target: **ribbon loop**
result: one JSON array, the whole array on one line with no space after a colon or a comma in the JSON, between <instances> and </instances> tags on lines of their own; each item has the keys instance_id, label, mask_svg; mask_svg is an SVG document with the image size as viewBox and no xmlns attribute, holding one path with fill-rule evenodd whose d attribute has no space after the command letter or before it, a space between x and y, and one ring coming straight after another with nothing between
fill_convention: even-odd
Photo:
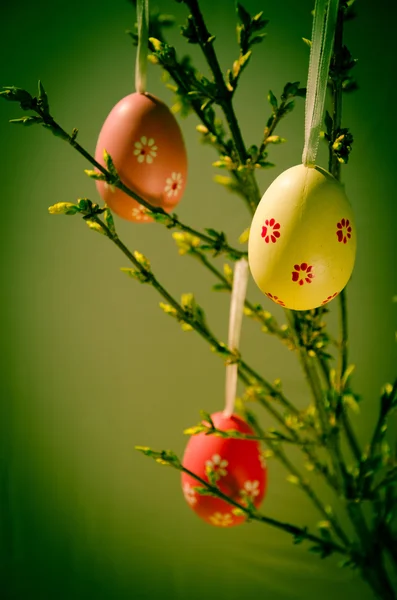
<instances>
[{"instance_id":1,"label":"ribbon loop","mask_svg":"<svg viewBox=\"0 0 397 600\"><path fill-rule=\"evenodd\" d=\"M329 69L333 48L338 11L339 0L316 0L312 34L312 41L310 55L305 110L305 143L302 157L302 161L305 166L311 166L315 164L319 142L324 110L328 80Z\"/></svg>"},{"instance_id":2,"label":"ribbon loop","mask_svg":"<svg viewBox=\"0 0 397 600\"><path fill-rule=\"evenodd\" d=\"M148 44L149 11L149 0L137 0L137 13L138 35L138 43L136 59L135 74L135 86L136 92L143 94L146 92L146 83Z\"/></svg>"},{"instance_id":3,"label":"ribbon loop","mask_svg":"<svg viewBox=\"0 0 397 600\"><path fill-rule=\"evenodd\" d=\"M228 345L231 350L238 350L240 339L243 315L243 309L245 300L249 274L248 267L248 262L244 259L240 259L235 265L229 317L229 324ZM226 371L225 409L223 413L225 417L230 417L233 412L237 386L238 364L227 365Z\"/></svg>"}]
</instances>

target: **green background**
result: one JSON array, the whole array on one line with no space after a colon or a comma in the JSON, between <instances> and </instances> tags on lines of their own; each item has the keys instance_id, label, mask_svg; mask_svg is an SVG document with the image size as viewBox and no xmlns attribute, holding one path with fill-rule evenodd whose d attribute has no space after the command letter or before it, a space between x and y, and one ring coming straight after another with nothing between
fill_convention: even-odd
<instances>
[{"instance_id":1,"label":"green background","mask_svg":"<svg viewBox=\"0 0 397 600\"><path fill-rule=\"evenodd\" d=\"M97 199L95 186L82 171L90 166L69 146L40 127L25 129L8 125L8 119L21 116L17 104L0 103L1 245L1 497L1 598L18 600L200 598L254 599L260 596L277 600L301 598L372 598L372 594L355 573L337 568L337 559L322 561L308 553L305 545L294 547L289 536L257 523L227 530L212 528L195 517L183 499L177 473L159 466L132 449L137 444L182 451L186 442L182 429L197 422L199 410L217 411L223 407L224 365L194 333L185 333L159 309L155 290L132 281L118 271L127 261L106 239L88 230L79 218L49 216L47 206L85 196ZM359 62L355 70L361 90L345 97L343 122L356 136L351 161L342 174L356 215L359 243L356 266L348 291L350 322L350 361L358 365L353 384L365 401L355 423L362 441L366 439L375 420L380 386L395 376L396 282L396 169L395 70L397 47L390 2L357 1L358 19L346 25L346 41ZM42 1L2 3L0 10L0 84L20 86L34 93L39 77L48 92L53 116L68 130L78 126L80 143L93 153L100 126L115 102L133 91L135 51L124 31L134 26L134 13L128 2L97 0ZM270 88L279 96L285 82L299 80L305 85L309 51L300 38L311 36L311 2L246 0L245 5L252 14L262 10L270 21L267 40L257 47L237 93L235 106L247 145L258 143L270 111L265 97ZM169 231L159 225L132 224L116 220L119 235L129 247L147 254L160 281L175 294L193 291L220 339L227 339L228 295L211 293L212 277L187 257L179 258ZM182 220L201 229L209 226L226 231L233 246L250 219L241 201L213 182L215 151L199 144L194 115L181 122L190 160L189 178L184 198L177 212ZM309 401L308 391L294 356L276 340L262 334L255 323L245 321L241 347L246 358L270 380L281 376L286 394L302 407ZM287 472L270 460L268 493L261 510L269 516L314 527L319 518L305 496L285 480ZM257 176L264 191L276 175L300 161L303 144L304 104L297 98L297 108L277 129L289 142L271 149L270 158L278 166ZM224 71L236 57L234 1L201 1ZM173 97L160 80L160 69L150 66L148 90L170 103ZM168 36L181 53L190 52L205 69L196 47L188 46L176 27ZM176 15L179 25L186 19L186 7L168 0L151 3ZM248 295L282 319L282 310L260 295L251 281ZM335 326L337 303L333 303L329 322ZM327 167L325 148L319 154L319 164Z\"/></svg>"}]
</instances>

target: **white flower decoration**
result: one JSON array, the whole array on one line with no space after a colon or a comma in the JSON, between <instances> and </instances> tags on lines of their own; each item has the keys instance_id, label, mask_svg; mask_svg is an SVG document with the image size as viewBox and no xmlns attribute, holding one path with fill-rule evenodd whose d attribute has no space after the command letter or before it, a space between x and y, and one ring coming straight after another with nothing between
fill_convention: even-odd
<instances>
[{"instance_id":1,"label":"white flower decoration","mask_svg":"<svg viewBox=\"0 0 397 600\"><path fill-rule=\"evenodd\" d=\"M261 465L263 469L266 469L267 465L266 459L263 453L260 453L259 456L259 460Z\"/></svg>"},{"instance_id":2,"label":"white flower decoration","mask_svg":"<svg viewBox=\"0 0 397 600\"><path fill-rule=\"evenodd\" d=\"M257 480L253 481L246 481L244 484L244 489L240 491L240 495L246 498L246 497L250 497L252 499L259 495L259 482L260 481Z\"/></svg>"},{"instance_id":3,"label":"white flower decoration","mask_svg":"<svg viewBox=\"0 0 397 600\"><path fill-rule=\"evenodd\" d=\"M171 177L167 178L166 180L165 193L166 193L168 197L176 196L180 190L182 186L183 181L181 173L172 172Z\"/></svg>"},{"instance_id":4,"label":"white flower decoration","mask_svg":"<svg viewBox=\"0 0 397 600\"><path fill-rule=\"evenodd\" d=\"M186 482L183 487L183 493L186 500L192 507L197 501L195 490L191 487L189 483Z\"/></svg>"},{"instance_id":5,"label":"white flower decoration","mask_svg":"<svg viewBox=\"0 0 397 600\"><path fill-rule=\"evenodd\" d=\"M230 513L227 513L223 514L219 512L217 512L213 514L215 515L209 516L210 520L214 525L223 527L227 527L231 525L232 525L233 521L232 517Z\"/></svg>"},{"instance_id":6,"label":"white flower decoration","mask_svg":"<svg viewBox=\"0 0 397 600\"><path fill-rule=\"evenodd\" d=\"M134 147L135 145L134 155L136 155L139 163L145 162L150 164L157 155L157 147L155 144L155 140L152 138L147 139L147 136L142 136L139 141L135 142Z\"/></svg>"},{"instance_id":7,"label":"white flower decoration","mask_svg":"<svg viewBox=\"0 0 397 600\"><path fill-rule=\"evenodd\" d=\"M112 184L108 184L106 181L104 184L105 189L109 189L110 191L110 192L114 193L116 190L115 186Z\"/></svg>"},{"instance_id":8,"label":"white flower decoration","mask_svg":"<svg viewBox=\"0 0 397 600\"><path fill-rule=\"evenodd\" d=\"M207 460L205 464L207 469L210 469L214 474L216 480L227 475L227 471L225 467L229 464L227 460L221 458L219 454L214 454L210 460Z\"/></svg>"},{"instance_id":9,"label":"white flower decoration","mask_svg":"<svg viewBox=\"0 0 397 600\"><path fill-rule=\"evenodd\" d=\"M132 210L132 216L138 221L145 221L149 220L146 209L143 205L139 205L138 207L134 207Z\"/></svg>"}]
</instances>

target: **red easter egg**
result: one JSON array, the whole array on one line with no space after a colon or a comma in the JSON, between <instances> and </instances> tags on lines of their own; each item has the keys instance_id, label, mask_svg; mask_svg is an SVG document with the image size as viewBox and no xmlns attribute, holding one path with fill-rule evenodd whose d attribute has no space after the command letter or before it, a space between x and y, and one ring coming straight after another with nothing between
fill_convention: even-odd
<instances>
[{"instance_id":1,"label":"red easter egg","mask_svg":"<svg viewBox=\"0 0 397 600\"><path fill-rule=\"evenodd\" d=\"M262 501L266 490L267 471L258 441L253 440L237 439L230 438L226 439L201 433L191 437L187 445L183 459L183 466L207 482L206 466L210 466L215 475L219 489L241 505L247 506L248 497L257 508ZM183 472L182 477L182 487L185 499L196 514L208 523L215 526L226 527L237 525L245 521L245 517L233 514L234 507L222 499L198 494L193 488L203 486L195 478ZM222 430L234 430L251 435L255 434L249 425L238 416L224 417L221 411L210 416L216 428Z\"/></svg>"},{"instance_id":2,"label":"red easter egg","mask_svg":"<svg viewBox=\"0 0 397 600\"><path fill-rule=\"evenodd\" d=\"M134 93L120 100L109 114L101 130L96 147L95 159L105 167L103 155L104 148L111 157L122 181L126 185L151 204L162 207L165 211L171 211L181 199L186 184L187 168L187 155L180 128L175 118L169 109L161 100L149 94ZM127 220L139 222L151 221L143 206L120 190L98 180L96 184L101 197L114 212Z\"/></svg>"}]
</instances>

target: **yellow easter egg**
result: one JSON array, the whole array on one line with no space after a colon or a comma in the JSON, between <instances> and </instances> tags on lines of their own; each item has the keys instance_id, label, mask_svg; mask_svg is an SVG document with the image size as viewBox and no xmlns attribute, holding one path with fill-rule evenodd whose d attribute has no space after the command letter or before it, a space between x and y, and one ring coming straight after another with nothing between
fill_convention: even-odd
<instances>
[{"instance_id":1,"label":"yellow easter egg","mask_svg":"<svg viewBox=\"0 0 397 600\"><path fill-rule=\"evenodd\" d=\"M342 186L331 174L317 166L313 167L298 165L285 171L272 183L263 196L254 215L250 230L248 256L251 273L260 290L279 305L296 310L308 310L326 304L340 293L350 279L356 255L356 230L352 209Z\"/></svg>"}]
</instances>

